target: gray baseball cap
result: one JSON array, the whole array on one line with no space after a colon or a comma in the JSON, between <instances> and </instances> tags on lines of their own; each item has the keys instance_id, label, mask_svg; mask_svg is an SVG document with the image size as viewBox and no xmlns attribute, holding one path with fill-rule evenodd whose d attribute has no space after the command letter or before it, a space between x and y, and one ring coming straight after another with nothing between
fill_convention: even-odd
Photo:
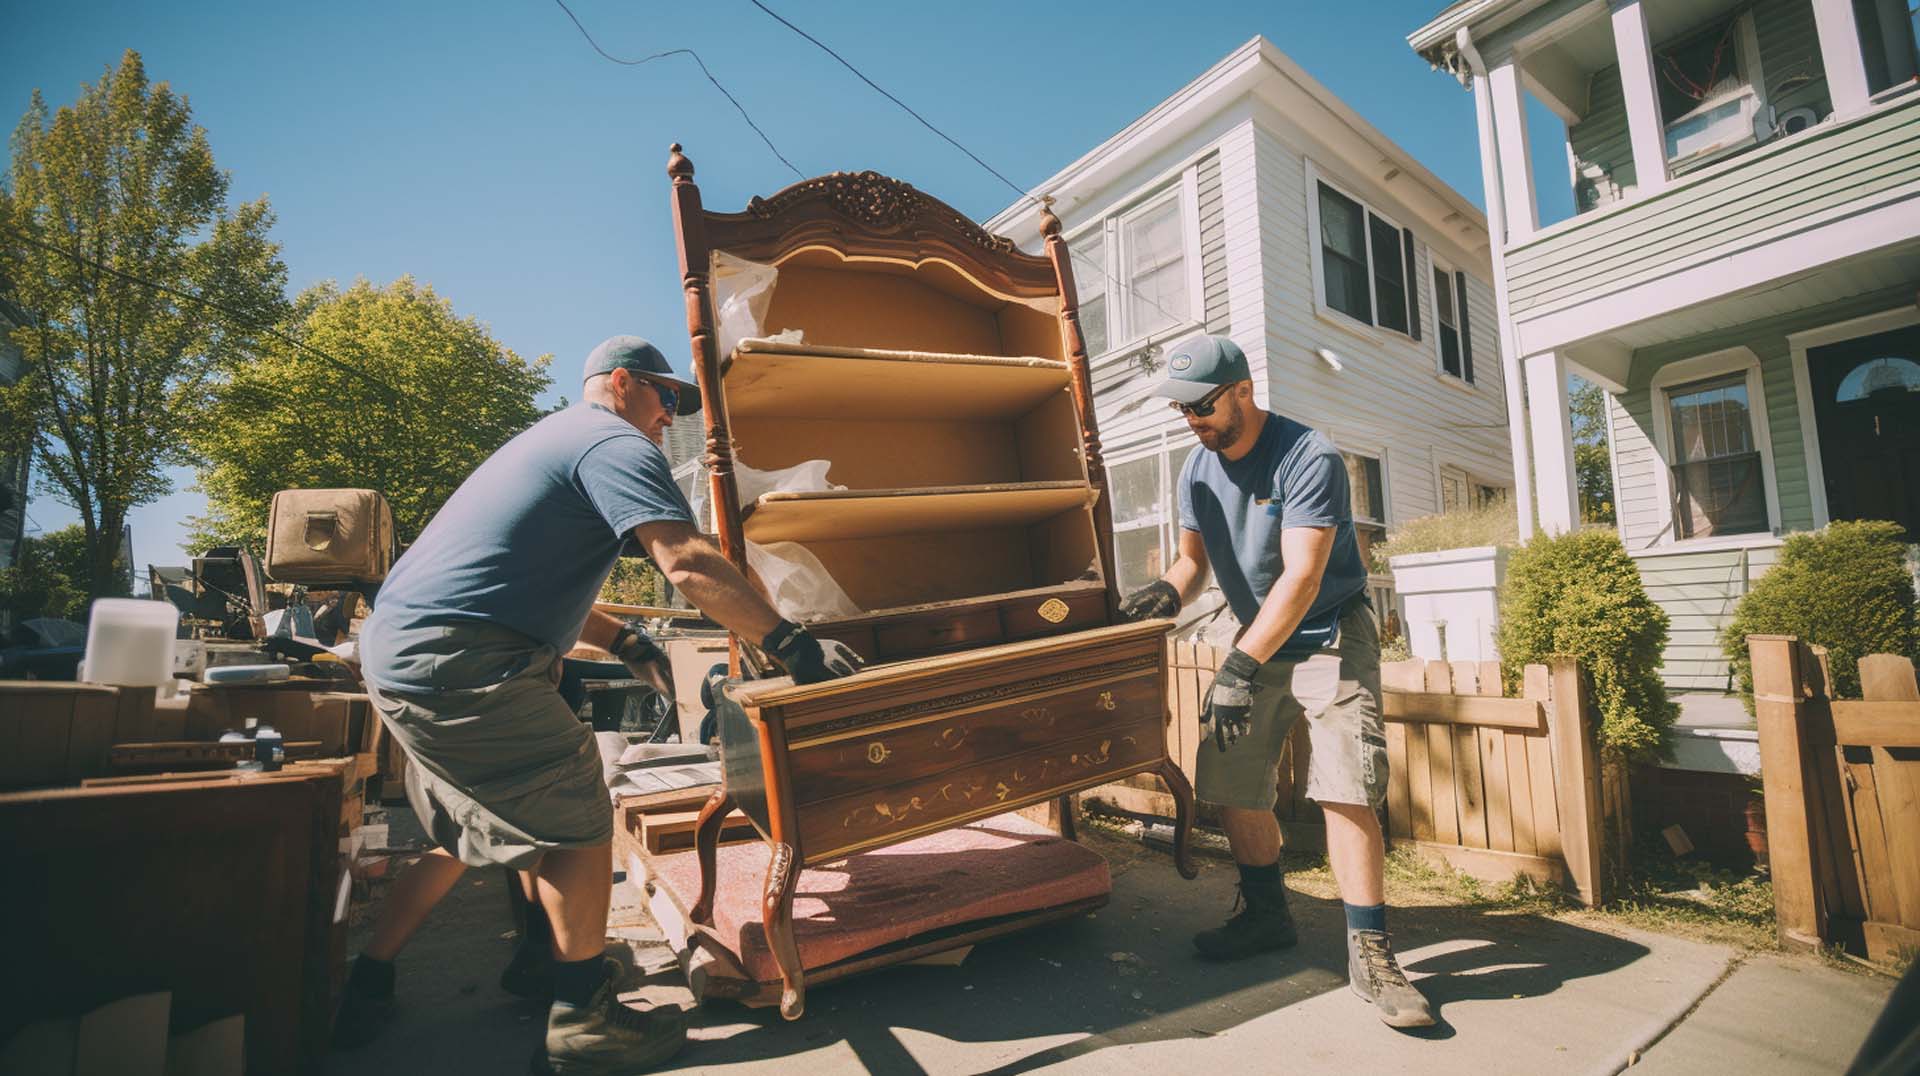
<instances>
[{"instance_id":1,"label":"gray baseball cap","mask_svg":"<svg viewBox=\"0 0 1920 1076\"><path fill-rule=\"evenodd\" d=\"M677 415L689 415L701 411L701 401L697 385L679 377L659 349L643 338L631 335L618 335L609 338L594 348L587 358L583 371L583 381L619 368L624 368L644 379L663 383L678 391Z\"/></svg>"},{"instance_id":2,"label":"gray baseball cap","mask_svg":"<svg viewBox=\"0 0 1920 1076\"><path fill-rule=\"evenodd\" d=\"M1182 340L1167 350L1167 376L1153 388L1152 394L1188 404L1195 403L1220 387L1251 379L1250 367L1241 348L1226 336L1201 334Z\"/></svg>"}]
</instances>

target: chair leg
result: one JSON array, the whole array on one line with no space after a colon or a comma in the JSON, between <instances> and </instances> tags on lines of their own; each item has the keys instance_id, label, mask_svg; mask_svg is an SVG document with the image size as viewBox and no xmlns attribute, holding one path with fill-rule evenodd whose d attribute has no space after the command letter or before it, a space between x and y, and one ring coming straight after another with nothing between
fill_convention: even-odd
<instances>
[{"instance_id":1,"label":"chair leg","mask_svg":"<svg viewBox=\"0 0 1920 1076\"><path fill-rule=\"evenodd\" d=\"M735 807L732 798L723 786L716 790L703 807L696 821L695 836L696 853L700 870L700 894L690 913L691 920L697 925L713 926L712 910L717 888L717 845L724 818Z\"/></svg>"},{"instance_id":2,"label":"chair leg","mask_svg":"<svg viewBox=\"0 0 1920 1076\"><path fill-rule=\"evenodd\" d=\"M795 863L792 846L785 843L774 843L762 903L763 924L771 951L780 970L783 986L780 1006L783 1017L788 1020L797 1020L804 1011L804 972L798 952L792 921L792 902L800 871Z\"/></svg>"},{"instance_id":3,"label":"chair leg","mask_svg":"<svg viewBox=\"0 0 1920 1076\"><path fill-rule=\"evenodd\" d=\"M1191 880L1197 877L1198 870L1191 858L1191 835L1195 812L1193 791L1190 783L1177 764L1170 759L1163 759L1158 768L1158 774L1167 786L1175 804L1174 858L1177 871L1183 878Z\"/></svg>"},{"instance_id":4,"label":"chair leg","mask_svg":"<svg viewBox=\"0 0 1920 1076\"><path fill-rule=\"evenodd\" d=\"M1059 795L1056 805L1059 833L1065 840L1076 841L1077 837L1074 815L1074 807L1072 793Z\"/></svg>"}]
</instances>

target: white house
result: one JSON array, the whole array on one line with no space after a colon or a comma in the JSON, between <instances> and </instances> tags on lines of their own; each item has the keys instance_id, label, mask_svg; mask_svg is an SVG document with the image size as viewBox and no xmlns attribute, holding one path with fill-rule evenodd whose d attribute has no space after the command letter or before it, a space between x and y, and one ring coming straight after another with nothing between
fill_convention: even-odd
<instances>
[{"instance_id":1,"label":"white house","mask_svg":"<svg viewBox=\"0 0 1920 1076\"><path fill-rule=\"evenodd\" d=\"M1470 201L1438 179L1264 38L1255 37L1122 130L1036 186L1063 222L1071 248L1113 500L1119 580L1123 592L1157 577L1173 552L1177 522L1172 484L1195 441L1176 412L1144 392L1159 375L1163 346L1198 331L1228 334L1246 351L1263 405L1329 433L1347 456L1356 516L1369 543L1401 521L1506 495L1514 480L1505 432L1507 405L1485 217ZM1037 249L1039 206L1025 199L987 220L986 229ZM1390 608L1389 579L1379 578L1375 603Z\"/></svg>"}]
</instances>

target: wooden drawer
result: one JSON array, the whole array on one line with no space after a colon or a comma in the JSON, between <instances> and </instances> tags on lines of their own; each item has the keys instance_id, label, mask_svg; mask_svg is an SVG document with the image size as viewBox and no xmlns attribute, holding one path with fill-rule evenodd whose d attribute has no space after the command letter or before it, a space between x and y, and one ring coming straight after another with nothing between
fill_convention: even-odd
<instances>
[{"instance_id":1,"label":"wooden drawer","mask_svg":"<svg viewBox=\"0 0 1920 1076\"><path fill-rule=\"evenodd\" d=\"M874 630L875 655L880 661L973 648L1000 642L1002 638L1000 617L996 609L986 608L937 618L933 617L877 626Z\"/></svg>"}]
</instances>

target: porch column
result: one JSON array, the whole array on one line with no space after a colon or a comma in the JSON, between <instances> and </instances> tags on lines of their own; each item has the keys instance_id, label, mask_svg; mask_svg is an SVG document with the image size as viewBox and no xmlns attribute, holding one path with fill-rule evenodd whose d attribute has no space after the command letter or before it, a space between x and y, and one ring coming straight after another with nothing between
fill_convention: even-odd
<instances>
[{"instance_id":1,"label":"porch column","mask_svg":"<svg viewBox=\"0 0 1920 1076\"><path fill-rule=\"evenodd\" d=\"M1665 148L1664 124L1661 118L1650 40L1641 0L1610 0L1612 30L1618 59L1636 179L1636 196L1645 196L1661 190L1668 182Z\"/></svg>"},{"instance_id":2,"label":"porch column","mask_svg":"<svg viewBox=\"0 0 1920 1076\"><path fill-rule=\"evenodd\" d=\"M1548 352L1526 357L1524 365L1540 528L1549 534L1562 534L1580 525L1567 381L1567 364L1558 353Z\"/></svg>"},{"instance_id":3,"label":"porch column","mask_svg":"<svg viewBox=\"0 0 1920 1076\"><path fill-rule=\"evenodd\" d=\"M1488 81L1492 102L1500 169L1500 185L1506 225L1506 243L1510 245L1525 240L1538 230L1538 218L1533 181L1527 126L1517 57L1510 57L1489 70Z\"/></svg>"},{"instance_id":4,"label":"porch column","mask_svg":"<svg viewBox=\"0 0 1920 1076\"><path fill-rule=\"evenodd\" d=\"M1812 0L1819 47L1835 115L1845 117L1866 107L1869 95L1860 36L1852 0Z\"/></svg>"}]
</instances>

